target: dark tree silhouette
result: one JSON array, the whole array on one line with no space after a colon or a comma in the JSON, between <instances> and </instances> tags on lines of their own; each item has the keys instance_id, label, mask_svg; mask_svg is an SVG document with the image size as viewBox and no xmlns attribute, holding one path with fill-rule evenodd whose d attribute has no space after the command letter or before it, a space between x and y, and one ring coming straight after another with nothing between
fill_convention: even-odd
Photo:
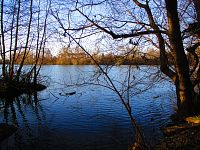
<instances>
[{"instance_id":1,"label":"dark tree silhouette","mask_svg":"<svg viewBox=\"0 0 200 150\"><path fill-rule=\"evenodd\" d=\"M81 14L85 19L76 26L71 27L71 26L65 28L65 25L58 13L54 15L61 27L65 31L64 35L69 32L75 31L76 32L80 31L88 33L90 30L90 35L100 32L103 32L109 35L114 39L125 39L129 38L131 40L138 39L138 37L142 37L142 42L150 43L160 50L160 70L172 80L176 88L178 112L180 118L196 112L195 109L196 103L198 99L199 88L196 92L194 89L199 83L199 56L196 55L196 50L199 46L199 42L191 44L184 44L191 39L195 38L194 33L190 34L186 39L182 34L186 29L189 24L187 17L188 9L196 8L197 17L199 21L199 0L194 0L193 3L187 0L181 1L173 1L169 0L161 1L151 1L147 0L141 1L137 0L127 1L113 1L106 0L102 1L82 2L77 1L74 9L67 15L71 16L73 12ZM193 64L189 63L187 56L189 52L194 58L195 63ZM191 12L190 21L194 20L191 16L195 16L195 9ZM99 8L109 8L106 10L98 11ZM173 62L171 65L169 56L172 57ZM183 5L188 2L187 6ZM192 4L196 7L191 7ZM70 23L70 18L67 22ZM188 22L187 26L185 22Z\"/></svg>"}]
</instances>

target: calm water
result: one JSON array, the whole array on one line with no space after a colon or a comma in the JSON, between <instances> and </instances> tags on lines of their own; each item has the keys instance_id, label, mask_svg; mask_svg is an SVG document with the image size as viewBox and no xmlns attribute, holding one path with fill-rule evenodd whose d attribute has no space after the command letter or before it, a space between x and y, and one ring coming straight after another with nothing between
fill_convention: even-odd
<instances>
[{"instance_id":1,"label":"calm water","mask_svg":"<svg viewBox=\"0 0 200 150\"><path fill-rule=\"evenodd\" d=\"M26 95L22 95L19 97L8 101L3 99L0 102L0 123L6 122L17 125L19 128L16 133L1 143L1 149L22 149L61 150L65 149L70 150L74 150L81 149L85 150L89 149L94 150L127 150L128 145L131 143L134 137L134 131L130 123L127 113L115 92L102 86L98 86L93 84L100 84L108 86L103 76L93 75L97 68L93 66L43 66L41 73L43 78L41 81L48 85L47 89L30 96ZM169 81L156 79L157 84L152 87L147 91L139 92L146 89L146 84L151 82L148 79L155 80L155 76L148 76L154 74L158 71L155 67L148 68L143 66L140 70L133 68L130 78L135 80L131 84L135 86L130 90L131 95L130 98L133 114L137 121L141 127L147 141L153 145L163 136L159 128L169 123L169 116L173 113L173 105L174 95L172 86ZM127 66L113 68L109 70L109 74L120 91L126 93L124 86L128 83L124 81L126 75ZM76 92L76 94L70 96L65 93ZM69 86L75 84L80 84L83 86ZM92 84L85 84L87 83L94 83ZM94 81L93 79L99 79Z\"/></svg>"}]
</instances>

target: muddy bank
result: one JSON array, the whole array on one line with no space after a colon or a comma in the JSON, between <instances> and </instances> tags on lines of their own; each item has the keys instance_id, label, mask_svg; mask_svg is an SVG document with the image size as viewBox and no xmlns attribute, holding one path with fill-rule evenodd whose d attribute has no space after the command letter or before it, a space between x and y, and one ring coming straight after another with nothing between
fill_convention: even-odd
<instances>
[{"instance_id":1,"label":"muddy bank","mask_svg":"<svg viewBox=\"0 0 200 150\"><path fill-rule=\"evenodd\" d=\"M46 86L41 84L28 83L22 82L18 82L14 81L8 82L1 80L0 81L0 95L1 99L2 97L6 97L13 96L11 97L19 96L21 94L25 93L29 93L29 94L34 92L36 91L40 91L46 89Z\"/></svg>"},{"instance_id":2,"label":"muddy bank","mask_svg":"<svg viewBox=\"0 0 200 150\"><path fill-rule=\"evenodd\" d=\"M165 133L165 138L161 140L159 144L157 145L155 149L160 150L188 150L190 149L195 150L199 150L200 148L200 124L186 123L179 123L181 124L173 125L169 125L163 129L164 135Z\"/></svg>"}]
</instances>

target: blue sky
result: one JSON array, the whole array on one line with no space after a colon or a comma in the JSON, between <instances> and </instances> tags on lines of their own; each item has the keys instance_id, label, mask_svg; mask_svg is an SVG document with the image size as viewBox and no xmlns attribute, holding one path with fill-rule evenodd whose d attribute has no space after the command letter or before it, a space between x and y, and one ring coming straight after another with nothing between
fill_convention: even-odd
<instances>
[{"instance_id":1,"label":"blue sky","mask_svg":"<svg viewBox=\"0 0 200 150\"><path fill-rule=\"evenodd\" d=\"M92 20L96 22L101 26L118 34L127 33L138 30L142 31L150 29L148 25L148 20L144 11L144 10L136 6L132 1L126 0L108 0L104 2L104 0L93 0L93 4L102 2L101 4L92 6L87 4L92 0L80 0L76 6L75 0L51 0L51 9L48 20L47 35L48 36L46 45L51 51L53 55L56 55L62 47L68 46L69 42L69 38L63 36L64 30L60 26L59 22L52 15L57 15L63 25L65 29L78 28L87 25L91 24L88 20L77 11L74 10L77 8L85 14ZM119 45L128 45L130 39L123 39L113 40L112 37L105 33L101 32L94 27L81 31L67 31L75 37L79 37L91 34L93 35L87 37L80 40L81 44L89 51L93 51L97 47L105 51L112 49L112 45L118 46ZM156 1L150 0L150 6L156 22L165 28L167 27L166 13L164 8L165 6L163 1L157 0ZM191 16L194 16L191 5L188 7L188 0L183 1L179 1L179 5L184 8L189 8L184 13L184 15L180 14L180 16L186 20L181 25L186 28L187 22L192 22ZM152 40L156 42L155 36L147 36L143 38L142 42L143 49L148 49L148 47L152 46L148 40ZM45 10L47 3L47 0L40 0L41 5L40 8L41 10ZM40 12L40 20L41 24L44 22L45 11ZM23 23L27 22L28 17L21 16ZM25 33L26 26L23 30L22 27L20 33ZM34 1L35 7L39 0ZM33 33L32 35L35 35L34 30L36 29L32 29ZM138 37L132 40L136 42ZM6 2L10 2L15 0L5 1ZM20 40L23 41L23 36ZM25 8L29 6L23 6ZM33 26L35 23L33 21ZM99 32L95 34L95 32Z\"/></svg>"}]
</instances>

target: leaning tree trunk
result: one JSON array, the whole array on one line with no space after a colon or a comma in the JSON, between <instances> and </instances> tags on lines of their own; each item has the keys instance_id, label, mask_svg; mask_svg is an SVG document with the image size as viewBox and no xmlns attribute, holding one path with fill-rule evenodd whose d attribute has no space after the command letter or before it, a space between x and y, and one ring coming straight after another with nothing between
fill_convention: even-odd
<instances>
[{"instance_id":1,"label":"leaning tree trunk","mask_svg":"<svg viewBox=\"0 0 200 150\"><path fill-rule=\"evenodd\" d=\"M175 60L175 64L177 75L176 87L177 95L178 112L180 116L184 116L190 114L192 111L192 100L193 95L192 84L190 79L189 70L189 64L184 50L183 43L181 35L180 27L177 9L177 0L165 0L166 4L167 14L168 19L169 39L173 50L172 50Z\"/></svg>"}]
</instances>

